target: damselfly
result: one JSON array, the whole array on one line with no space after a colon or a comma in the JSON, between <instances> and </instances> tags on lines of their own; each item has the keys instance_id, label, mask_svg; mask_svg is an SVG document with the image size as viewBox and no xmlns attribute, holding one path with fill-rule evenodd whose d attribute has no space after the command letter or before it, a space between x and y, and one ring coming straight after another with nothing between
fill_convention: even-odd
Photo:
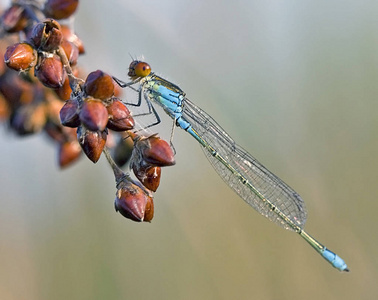
<instances>
[{"instance_id":1,"label":"damselfly","mask_svg":"<svg viewBox=\"0 0 378 300\"><path fill-rule=\"evenodd\" d=\"M339 271L349 271L345 262L336 254L329 250L305 231L304 227L307 216L305 205L303 200L295 191L279 178L267 169L251 155L238 145L234 141L211 116L186 98L186 94L176 85L151 72L150 66L144 62L134 60L130 65L128 74L131 78L132 82L126 83L114 78L121 87L128 87L138 92L139 97L136 105L140 105L144 98L146 102L150 113L154 114L157 121L149 126L160 123L160 119L153 105L158 104L174 120L174 124L186 131L199 142L207 157L218 174L241 198L261 214L282 227L296 232L303 238L320 254Z\"/></svg>"}]
</instances>

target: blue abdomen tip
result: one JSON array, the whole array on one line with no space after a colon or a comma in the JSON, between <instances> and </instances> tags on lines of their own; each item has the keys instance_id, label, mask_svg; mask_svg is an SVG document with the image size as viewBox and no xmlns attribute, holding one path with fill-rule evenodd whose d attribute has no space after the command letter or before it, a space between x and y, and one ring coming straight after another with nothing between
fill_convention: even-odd
<instances>
[{"instance_id":1,"label":"blue abdomen tip","mask_svg":"<svg viewBox=\"0 0 378 300\"><path fill-rule=\"evenodd\" d=\"M323 252L322 251L322 256L328 261L336 268L341 271L349 272L349 270L346 264L343 259L336 254L329 250L325 248Z\"/></svg>"}]
</instances>

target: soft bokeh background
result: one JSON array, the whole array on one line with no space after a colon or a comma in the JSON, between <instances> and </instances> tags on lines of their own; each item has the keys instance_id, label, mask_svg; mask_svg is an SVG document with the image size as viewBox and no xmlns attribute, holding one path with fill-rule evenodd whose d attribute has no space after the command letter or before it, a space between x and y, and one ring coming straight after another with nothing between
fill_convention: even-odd
<instances>
[{"instance_id":1,"label":"soft bokeh background","mask_svg":"<svg viewBox=\"0 0 378 300\"><path fill-rule=\"evenodd\" d=\"M176 130L174 141L177 153L177 165L163 170L162 183L155 197L155 218L151 224L139 224L126 220L113 210L115 189L111 171L103 157L96 166L86 159L66 171L57 170L54 148L41 136L19 139L1 127L0 168L0 299L10 300L59 299L371 299L378 298L378 235L378 179L378 2L345 0L279 1L153 1L81 1L76 20L76 30L85 43L87 53L80 61L87 71L102 69L125 80L130 57L143 54L155 72L180 85L192 100L208 112L246 149L298 191L305 200L310 215L305 229L345 259L352 272L342 275L327 263L296 234L286 231L263 218L241 200L218 178L195 141L183 131ZM172 121L164 117L165 128L169 131Z\"/></svg>"}]
</instances>

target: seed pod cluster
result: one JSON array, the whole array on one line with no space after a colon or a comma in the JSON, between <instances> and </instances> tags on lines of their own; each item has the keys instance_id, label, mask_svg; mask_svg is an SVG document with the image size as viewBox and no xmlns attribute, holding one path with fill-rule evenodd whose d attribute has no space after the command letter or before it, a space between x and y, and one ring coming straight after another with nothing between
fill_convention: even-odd
<instances>
[{"instance_id":1,"label":"seed pod cluster","mask_svg":"<svg viewBox=\"0 0 378 300\"><path fill-rule=\"evenodd\" d=\"M57 143L58 153L58 164L62 167L68 166L80 156L81 150L79 144L76 139L76 134L73 135L68 128L62 126L58 117L59 111L63 105L62 101L56 98L52 91L45 88L37 81L33 82L22 79L29 74L25 73L23 77L18 76L15 71L8 69L0 76L0 112L3 112L2 117L8 119L10 129L19 136L31 135L43 131L47 133L48 137Z\"/></svg>"},{"instance_id":2,"label":"seed pod cluster","mask_svg":"<svg viewBox=\"0 0 378 300\"><path fill-rule=\"evenodd\" d=\"M3 33L13 36L13 44L6 49L4 44L0 41L0 54L4 54L4 61L0 62L0 119L8 121L10 129L20 136L43 132L56 143L58 163L61 168L66 168L79 159L83 151L94 164L98 161L105 146L110 148L115 134L123 136L115 146L115 160L120 166L130 160L130 166L139 181L131 179L128 175L116 176L117 188L115 207L123 216L132 220L149 222L153 219L154 209L153 195L160 183L161 167L175 164L174 154L168 143L162 140L156 135L146 137L130 132L136 126L131 113L119 97L119 87L115 85L112 77L100 70L90 72L85 81L80 79L77 63L79 55L85 52L82 42L69 26L62 25L57 21L72 16L78 6L78 0L45 0L43 7L30 1L12 1L10 8L4 11L0 24ZM148 64L133 64L131 77L137 78L149 74L151 70ZM115 162L109 164L115 169Z\"/></svg>"},{"instance_id":3,"label":"seed pod cluster","mask_svg":"<svg viewBox=\"0 0 378 300\"><path fill-rule=\"evenodd\" d=\"M26 4L20 5L14 4L2 15L3 26L7 27L7 32L16 32L23 31L27 41L10 45L4 55L4 60L7 66L17 71L27 72L31 69L34 69L34 74L44 86L55 90L56 94L64 100L69 99L69 96L72 91L62 59L62 55L66 57L69 65L76 71L75 66L80 53L84 53L84 48L80 39L66 26L61 26L55 19L47 19L36 24L35 17L27 16L37 10L37 7ZM52 12L48 16L56 14L57 11L66 11L65 17L70 16L76 9L78 1L47 1L45 4L45 11Z\"/></svg>"},{"instance_id":4,"label":"seed pod cluster","mask_svg":"<svg viewBox=\"0 0 378 300\"><path fill-rule=\"evenodd\" d=\"M35 76L47 87L57 90L57 94L60 95L59 91L69 88L67 75L62 61L60 55L65 55L71 67L76 65L79 53L78 47L71 42L65 37L70 35L65 28L65 36L61 26L55 19L49 19L45 21L37 24L33 28L29 37L29 42L38 51L38 62L35 67ZM61 48L63 53L56 52Z\"/></svg>"},{"instance_id":5,"label":"seed pod cluster","mask_svg":"<svg viewBox=\"0 0 378 300\"><path fill-rule=\"evenodd\" d=\"M100 70L89 73L84 84L82 93L66 101L60 112L61 123L65 126L74 128L78 127L77 134L78 140L84 152L91 161L95 163L99 160L107 139L108 129L115 131L123 131L132 129L134 126L134 121L129 110L121 101L113 97L114 93L114 83L112 77Z\"/></svg>"},{"instance_id":6,"label":"seed pod cluster","mask_svg":"<svg viewBox=\"0 0 378 300\"><path fill-rule=\"evenodd\" d=\"M63 0L53 1L45 1L44 11L32 1L13 1L8 9L1 15L1 30L12 37L8 41L23 37L25 41L21 40L5 49L6 44L0 41L0 53L4 55L4 60L0 64L0 118L8 121L10 130L21 136L33 134L42 131L46 132L48 137L57 143L58 153L58 164L62 167L66 167L76 160L81 155L81 148L77 139L76 129L64 127L60 124L59 112L64 104L63 100L69 99L72 92L66 71L62 62L62 53L66 56L73 73L77 74L76 65L79 53L84 53L84 47L79 38L66 26L61 26L56 20L52 19L55 15L57 19L68 18L76 9L78 1ZM44 19L43 14L50 19ZM42 18L39 23L38 18Z\"/></svg>"},{"instance_id":7,"label":"seed pod cluster","mask_svg":"<svg viewBox=\"0 0 378 300\"><path fill-rule=\"evenodd\" d=\"M167 142L154 135L147 137L141 136L131 133L130 134L134 141L130 164L133 171L139 182L135 182L127 176L124 176L117 186L117 191L115 201L115 209L120 212L123 216L134 221L146 221L150 222L153 218L154 206L152 194L156 191L160 183L161 167L174 165L175 162L173 150Z\"/></svg>"},{"instance_id":8,"label":"seed pod cluster","mask_svg":"<svg viewBox=\"0 0 378 300\"><path fill-rule=\"evenodd\" d=\"M63 100L68 100L67 93L72 91L68 83L67 75L61 59L61 55L65 55L69 64L73 68L77 63L78 57L80 53L84 53L84 48L80 39L66 26L61 26L55 19L48 19L44 21L33 25L31 21L20 30L24 31L27 38L26 42L19 43L9 46L3 57L8 67L18 71L27 71L34 67L35 69L35 75L43 85L56 90L58 96L63 95ZM10 23L10 15L16 19L15 12L24 11L22 7L13 6L3 17ZM54 1L57 2L65 2L63 1Z\"/></svg>"}]
</instances>

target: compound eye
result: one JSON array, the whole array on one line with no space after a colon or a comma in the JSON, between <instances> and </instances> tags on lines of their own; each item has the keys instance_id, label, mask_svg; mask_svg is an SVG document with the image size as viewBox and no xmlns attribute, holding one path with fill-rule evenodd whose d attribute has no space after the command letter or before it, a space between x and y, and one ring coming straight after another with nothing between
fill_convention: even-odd
<instances>
[{"instance_id":1,"label":"compound eye","mask_svg":"<svg viewBox=\"0 0 378 300\"><path fill-rule=\"evenodd\" d=\"M145 77L149 75L151 71L151 68L149 64L145 62L138 61L138 62L135 61L130 64L129 73L130 73L135 77Z\"/></svg>"}]
</instances>

